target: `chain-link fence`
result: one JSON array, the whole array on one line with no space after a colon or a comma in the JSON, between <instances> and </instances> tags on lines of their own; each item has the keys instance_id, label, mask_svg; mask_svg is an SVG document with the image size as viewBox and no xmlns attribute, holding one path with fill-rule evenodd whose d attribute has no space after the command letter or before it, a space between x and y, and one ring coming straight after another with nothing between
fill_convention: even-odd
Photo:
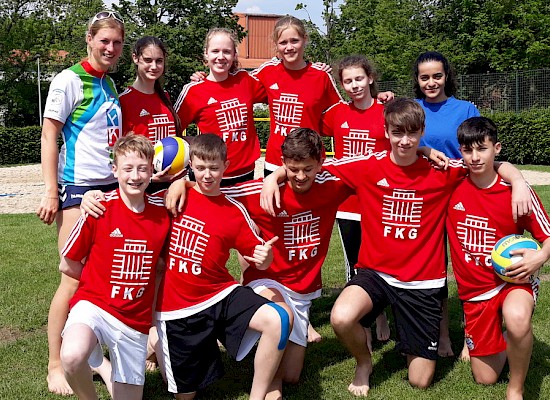
<instances>
[{"instance_id":1,"label":"chain-link fence","mask_svg":"<svg viewBox=\"0 0 550 400\"><path fill-rule=\"evenodd\" d=\"M550 69L537 70L519 71L504 73L496 73L461 75L457 77L459 89L457 94L457 98L473 102L479 109L492 112L499 111L508 111L517 112L531 108L550 108ZM412 81L394 81L378 82L379 91L391 90L398 96L404 96L408 97L413 95Z\"/></svg>"}]
</instances>

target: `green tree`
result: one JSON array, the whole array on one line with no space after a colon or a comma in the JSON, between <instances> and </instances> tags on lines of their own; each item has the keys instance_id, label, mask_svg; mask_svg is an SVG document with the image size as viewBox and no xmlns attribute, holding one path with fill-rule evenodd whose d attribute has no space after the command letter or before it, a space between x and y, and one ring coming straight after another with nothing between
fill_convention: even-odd
<instances>
[{"instance_id":1,"label":"green tree","mask_svg":"<svg viewBox=\"0 0 550 400\"><path fill-rule=\"evenodd\" d=\"M177 97L183 85L189 81L189 77L194 71L204 69L203 61L203 48L205 36L211 27L225 27L235 30L240 38L244 37L244 30L238 24L232 11L238 0L161 0L138 0L134 2L127 0L119 0L119 6L113 6L125 19L127 30L128 55L120 64L121 75L115 77L119 86L131 83L135 75L134 67L130 61L129 55L134 42L143 35L154 35L160 37L168 48L169 54L167 69L165 74L166 88L174 101Z\"/></svg>"}]
</instances>

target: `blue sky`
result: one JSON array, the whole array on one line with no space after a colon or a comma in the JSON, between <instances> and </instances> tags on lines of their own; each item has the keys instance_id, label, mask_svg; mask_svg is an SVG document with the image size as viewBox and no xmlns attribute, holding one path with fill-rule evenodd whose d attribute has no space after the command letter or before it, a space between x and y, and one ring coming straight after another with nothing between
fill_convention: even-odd
<instances>
[{"instance_id":1,"label":"blue sky","mask_svg":"<svg viewBox=\"0 0 550 400\"><path fill-rule=\"evenodd\" d=\"M300 3L307 4L307 9L313 22L319 27L323 28L322 17L321 19L323 0L251 0L239 0L237 5L233 11L252 13L279 14L290 14L301 19L308 19L308 14L303 10L295 11L296 4Z\"/></svg>"}]
</instances>

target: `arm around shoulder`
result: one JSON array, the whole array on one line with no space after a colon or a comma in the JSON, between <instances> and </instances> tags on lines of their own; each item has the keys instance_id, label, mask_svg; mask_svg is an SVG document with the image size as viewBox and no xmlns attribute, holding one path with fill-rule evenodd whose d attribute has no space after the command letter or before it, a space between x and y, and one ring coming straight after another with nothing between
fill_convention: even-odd
<instances>
[{"instance_id":1,"label":"arm around shoulder","mask_svg":"<svg viewBox=\"0 0 550 400\"><path fill-rule=\"evenodd\" d=\"M510 163L506 162L495 162L495 170L503 179L511 183L512 187L512 210L515 223L519 217L530 214L533 209L533 204L529 187L520 171Z\"/></svg>"}]
</instances>

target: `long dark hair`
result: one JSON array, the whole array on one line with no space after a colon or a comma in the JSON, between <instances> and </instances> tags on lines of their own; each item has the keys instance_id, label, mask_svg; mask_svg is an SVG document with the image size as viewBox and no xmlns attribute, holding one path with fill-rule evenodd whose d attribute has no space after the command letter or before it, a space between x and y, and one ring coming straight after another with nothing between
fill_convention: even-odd
<instances>
[{"instance_id":1,"label":"long dark hair","mask_svg":"<svg viewBox=\"0 0 550 400\"><path fill-rule=\"evenodd\" d=\"M152 36L144 36L136 41L133 50L133 54L138 58L142 55L143 51L149 46L154 46L158 48L162 51L165 61L165 69L166 67L167 51L165 45L159 38ZM170 111L174 119L176 130L176 136L182 136L182 129L180 120L174 108L172 103L168 97L159 79L157 79L154 84L154 89L157 94Z\"/></svg>"},{"instance_id":2,"label":"long dark hair","mask_svg":"<svg viewBox=\"0 0 550 400\"><path fill-rule=\"evenodd\" d=\"M442 63L446 79L444 90L446 96L450 97L455 95L457 91L457 85L455 72L447 58L438 52L430 51L421 54L416 60L413 68L414 92L416 98L421 99L426 97L422 91L418 82L419 70L419 65L425 62L435 61Z\"/></svg>"}]
</instances>

